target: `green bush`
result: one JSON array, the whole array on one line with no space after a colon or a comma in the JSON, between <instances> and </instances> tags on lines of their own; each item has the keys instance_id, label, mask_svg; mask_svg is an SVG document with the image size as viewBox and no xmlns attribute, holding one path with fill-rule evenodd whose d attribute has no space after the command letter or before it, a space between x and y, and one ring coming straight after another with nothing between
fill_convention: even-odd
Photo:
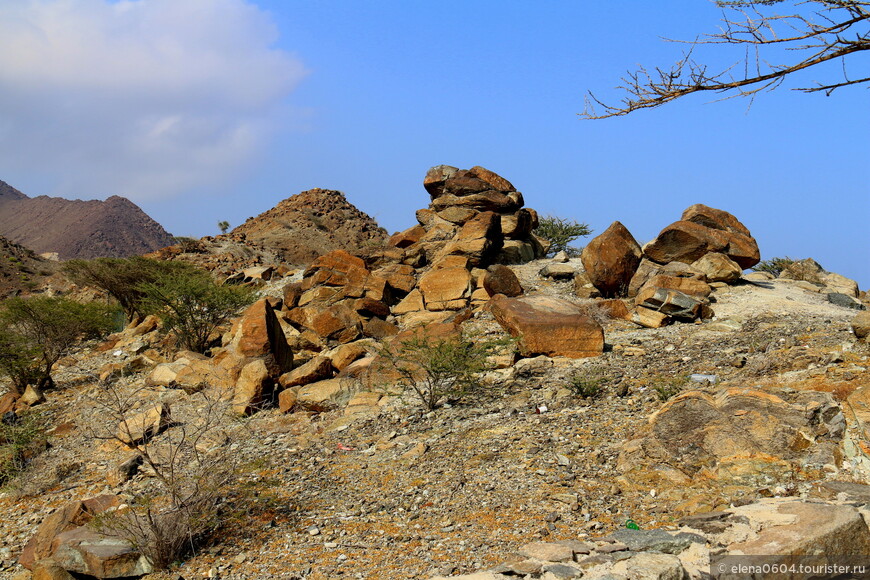
<instances>
[{"instance_id":1,"label":"green bush","mask_svg":"<svg viewBox=\"0 0 870 580\"><path fill-rule=\"evenodd\" d=\"M433 410L445 399L458 400L478 386L481 374L493 368L491 357L507 346L511 341L461 334L445 337L433 337L423 326L413 337L396 340L378 350L378 355L386 364L385 372L399 389L413 394L426 409Z\"/></svg>"},{"instance_id":2,"label":"green bush","mask_svg":"<svg viewBox=\"0 0 870 580\"><path fill-rule=\"evenodd\" d=\"M0 370L12 380L14 389L23 390L29 383L40 389L53 386L51 371L56 362L68 353L78 340L97 337L110 331L114 324L113 320L116 309L103 304L94 302L85 304L61 297L34 296L29 298L13 297L0 304L0 327L7 329L0 339Z\"/></svg>"},{"instance_id":3,"label":"green bush","mask_svg":"<svg viewBox=\"0 0 870 580\"><path fill-rule=\"evenodd\" d=\"M0 485L5 485L22 472L31 460L46 447L45 422L41 415L31 410L0 421Z\"/></svg>"},{"instance_id":4,"label":"green bush","mask_svg":"<svg viewBox=\"0 0 870 580\"><path fill-rule=\"evenodd\" d=\"M161 275L175 271L193 268L189 264L154 260L141 257L129 258L100 258L92 260L71 260L65 263L63 269L65 274L76 284L98 288L106 292L119 303L129 321L137 316L143 314L142 301L145 294L138 288L141 284L155 281Z\"/></svg>"},{"instance_id":5,"label":"green bush","mask_svg":"<svg viewBox=\"0 0 870 580\"><path fill-rule=\"evenodd\" d=\"M795 262L795 260L787 256L785 257L775 257L768 260L763 260L751 268L753 271L766 272L771 274L776 277L787 267Z\"/></svg>"},{"instance_id":6,"label":"green bush","mask_svg":"<svg viewBox=\"0 0 870 580\"><path fill-rule=\"evenodd\" d=\"M203 353L208 350L212 342L212 333L232 316L242 307L251 303L255 295L254 290L243 286L218 285L208 272L190 268L184 268L160 273L153 281L141 284L137 288L142 294L142 307L146 312L156 314L162 319L164 330L174 332L184 347L195 352Z\"/></svg>"},{"instance_id":7,"label":"green bush","mask_svg":"<svg viewBox=\"0 0 870 580\"><path fill-rule=\"evenodd\" d=\"M570 377L570 389L576 396L588 399L596 398L601 392L606 381L606 377L596 376L589 373L578 372Z\"/></svg>"},{"instance_id":8,"label":"green bush","mask_svg":"<svg viewBox=\"0 0 870 580\"><path fill-rule=\"evenodd\" d=\"M568 244L580 237L587 236L592 233L592 229L586 224L580 223L576 221L550 215L539 218L539 226L535 230L536 235L550 242L550 246L548 255L553 255L563 250L571 256L578 256L581 250Z\"/></svg>"}]
</instances>

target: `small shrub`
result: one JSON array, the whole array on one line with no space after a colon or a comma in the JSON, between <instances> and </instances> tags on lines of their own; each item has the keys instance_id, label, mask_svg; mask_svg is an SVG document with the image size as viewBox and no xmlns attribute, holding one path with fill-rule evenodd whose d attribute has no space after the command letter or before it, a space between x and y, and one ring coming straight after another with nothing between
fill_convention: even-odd
<instances>
[{"instance_id":1,"label":"small shrub","mask_svg":"<svg viewBox=\"0 0 870 580\"><path fill-rule=\"evenodd\" d=\"M595 376L588 372L574 374L570 379L570 388L575 395L587 399L591 399L597 397L602 391L603 386L606 381L606 377Z\"/></svg>"},{"instance_id":2,"label":"small shrub","mask_svg":"<svg viewBox=\"0 0 870 580\"><path fill-rule=\"evenodd\" d=\"M203 398L195 416L184 422L177 422L157 438L128 445L138 453L153 479L128 501L125 509L103 513L90 523L99 531L124 538L145 555L155 568L166 568L197 549L221 523L223 499L232 493L239 471L239 458L222 439L227 423L234 420L229 412L230 403L200 392L195 396ZM124 443L118 435L118 425L123 427L140 402L141 393L122 394L120 387L112 383L102 383L102 389L95 402L103 410L106 423L94 435L99 439L110 439Z\"/></svg>"},{"instance_id":3,"label":"small shrub","mask_svg":"<svg viewBox=\"0 0 870 580\"><path fill-rule=\"evenodd\" d=\"M571 242L580 237L586 236L592 233L592 229L586 224L580 223L576 221L549 215L540 218L538 226L535 231L536 235L550 242L550 246L548 255L554 255L560 251L564 251L570 255L574 256L579 255L580 249L569 245Z\"/></svg>"},{"instance_id":4,"label":"small shrub","mask_svg":"<svg viewBox=\"0 0 870 580\"><path fill-rule=\"evenodd\" d=\"M777 278L784 269L795 262L794 260L786 256L787 257L775 257L768 260L763 260L751 268L754 271L769 273Z\"/></svg>"},{"instance_id":5,"label":"small shrub","mask_svg":"<svg viewBox=\"0 0 870 580\"><path fill-rule=\"evenodd\" d=\"M217 225L221 232L221 234L226 234L226 233L230 226L229 222L225 220L221 220L223 221L219 221Z\"/></svg>"},{"instance_id":6,"label":"small shrub","mask_svg":"<svg viewBox=\"0 0 870 580\"><path fill-rule=\"evenodd\" d=\"M44 418L33 410L24 413L10 414L0 420L0 485L6 485L25 470L30 461L46 447L45 424Z\"/></svg>"},{"instance_id":7,"label":"small shrub","mask_svg":"<svg viewBox=\"0 0 870 580\"><path fill-rule=\"evenodd\" d=\"M175 236L173 240L181 249L183 253L205 253L205 246L201 241L195 238L180 236Z\"/></svg>"},{"instance_id":8,"label":"small shrub","mask_svg":"<svg viewBox=\"0 0 870 580\"><path fill-rule=\"evenodd\" d=\"M650 386L657 395L658 399L663 402L667 401L681 392L687 381L686 377L654 377L648 381Z\"/></svg>"},{"instance_id":9,"label":"small shrub","mask_svg":"<svg viewBox=\"0 0 870 580\"><path fill-rule=\"evenodd\" d=\"M52 386L51 372L55 363L68 353L79 339L94 338L110 331L114 325L113 321L115 309L103 304L94 302L85 304L61 297L35 296L28 298L15 297L5 300L0 307L0 326L6 330L0 338L0 370L12 379L14 387L20 391L30 383L40 389Z\"/></svg>"},{"instance_id":10,"label":"small shrub","mask_svg":"<svg viewBox=\"0 0 870 580\"><path fill-rule=\"evenodd\" d=\"M142 306L146 312L157 314L163 321L164 329L175 333L184 347L194 352L203 353L210 347L212 340L212 333L238 311L242 307L252 302L255 294L249 287L229 285L218 285L207 272L190 268L185 268L160 273L154 281L142 284L136 288L143 293Z\"/></svg>"},{"instance_id":11,"label":"small shrub","mask_svg":"<svg viewBox=\"0 0 870 580\"><path fill-rule=\"evenodd\" d=\"M395 341L377 351L387 367L386 371L396 375L395 385L405 392L411 392L426 409L434 410L444 398L457 400L477 387L482 373L492 369L491 357L511 341L506 339L494 339L464 334L447 337L432 337L423 326L414 337Z\"/></svg>"}]
</instances>

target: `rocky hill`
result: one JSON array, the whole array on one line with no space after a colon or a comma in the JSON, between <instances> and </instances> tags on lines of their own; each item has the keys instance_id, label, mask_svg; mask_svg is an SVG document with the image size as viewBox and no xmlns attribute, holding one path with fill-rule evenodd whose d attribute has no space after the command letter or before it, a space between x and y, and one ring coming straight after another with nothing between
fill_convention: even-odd
<instances>
[{"instance_id":1,"label":"rocky hill","mask_svg":"<svg viewBox=\"0 0 870 580\"><path fill-rule=\"evenodd\" d=\"M349 203L341 192L322 189L312 189L293 196L280 202L273 208L253 218L232 230L231 236L243 236L247 243L275 253L282 261L299 266L306 265L319 256L336 249L342 249L357 254L382 245L386 238L386 233L372 218Z\"/></svg>"},{"instance_id":2,"label":"rocky hill","mask_svg":"<svg viewBox=\"0 0 870 580\"><path fill-rule=\"evenodd\" d=\"M534 233L536 216L509 182L489 171L438 166L424 180L432 203L417 213L419 225L391 237L385 247L363 259L340 249L325 253L295 275L264 265L258 280L260 298L220 331L207 356L177 349L152 315L97 343L82 345L58 364L53 392L0 396L0 416L11 425L35 413L49 424L48 442L0 497L0 570L19 580L75 576L169 578L421 579L448 577L470 580L710 578L710 566L729 554L765 555L778 565L794 554L850 555L870 553L870 529L863 517L870 502L870 324L867 293L808 259L774 274L743 271L761 257L754 237L732 214L696 203L642 249L619 221L591 241L579 258L547 255ZM203 547L167 572L158 572L128 541L86 525L166 502L166 476L180 489L195 487L226 468L234 475L218 493L222 521ZM457 356L498 339L476 383L461 386L421 380L420 368L441 372L452 343L466 337ZM434 384L446 389L434 401L419 396Z\"/></svg>"},{"instance_id":3,"label":"rocky hill","mask_svg":"<svg viewBox=\"0 0 870 580\"><path fill-rule=\"evenodd\" d=\"M1 236L0 237L0 299L15 294L32 290L40 283L43 277L52 273L55 269L55 264L38 256L32 251Z\"/></svg>"},{"instance_id":4,"label":"rocky hill","mask_svg":"<svg viewBox=\"0 0 870 580\"><path fill-rule=\"evenodd\" d=\"M104 201L96 200L85 201L43 196L31 198L0 180L0 234L39 253L57 253L61 259L106 257L123 257L142 254L159 249L172 243L172 236L131 201L120 196L112 196Z\"/></svg>"}]
</instances>

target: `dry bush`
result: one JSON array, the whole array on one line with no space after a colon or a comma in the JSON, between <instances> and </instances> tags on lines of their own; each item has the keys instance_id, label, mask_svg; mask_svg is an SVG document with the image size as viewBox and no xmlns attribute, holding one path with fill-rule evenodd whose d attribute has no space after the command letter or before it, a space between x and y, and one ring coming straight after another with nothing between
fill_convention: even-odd
<instances>
[{"instance_id":1,"label":"dry bush","mask_svg":"<svg viewBox=\"0 0 870 580\"><path fill-rule=\"evenodd\" d=\"M100 532L126 539L146 556L156 568L165 568L195 550L221 522L223 501L238 478L239 455L229 451L225 429L232 420L229 403L212 397L204 391L191 396L200 406L189 421L176 420L160 435L143 439L127 445L141 457L142 469L152 478L141 492L123 509L107 513L96 519L94 524ZM98 403L107 421L94 436L124 443L140 426L131 423L131 417L141 410L142 397L137 389L127 395L117 383L102 383Z\"/></svg>"}]
</instances>

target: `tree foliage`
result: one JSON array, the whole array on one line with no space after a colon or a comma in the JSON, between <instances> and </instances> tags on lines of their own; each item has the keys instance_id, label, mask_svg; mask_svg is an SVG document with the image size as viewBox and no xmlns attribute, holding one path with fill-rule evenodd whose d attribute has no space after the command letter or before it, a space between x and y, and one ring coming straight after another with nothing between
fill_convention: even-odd
<instances>
[{"instance_id":1,"label":"tree foliage","mask_svg":"<svg viewBox=\"0 0 870 580\"><path fill-rule=\"evenodd\" d=\"M716 4L724 10L720 33L703 36L690 43L682 58L669 68L656 68L652 70L643 67L623 77L621 87L627 94L618 105L605 104L590 92L582 117L596 119L625 115L640 109L657 107L687 95L698 92L723 93L728 98L735 96L753 96L758 92L778 88L789 75L830 61L841 60L841 72L838 78L795 89L804 92L823 92L827 95L842 87L870 83L865 68L857 79L847 67L848 57L870 49L870 2L858 0L717 0ZM745 49L741 61L721 71L710 71L708 66L694 59L694 52L702 45L731 45ZM768 54L784 48L783 54L775 56L787 62L773 63ZM792 10L780 11L782 4L792 4Z\"/></svg>"},{"instance_id":2,"label":"tree foliage","mask_svg":"<svg viewBox=\"0 0 870 580\"><path fill-rule=\"evenodd\" d=\"M53 386L51 371L57 361L68 353L78 340L100 336L112 329L115 310L105 304L93 302L84 304L62 297L34 296L29 298L16 297L5 300L0 307L0 326L6 330L0 337L0 368L12 381L15 388L21 390L31 383L39 389Z\"/></svg>"},{"instance_id":3,"label":"tree foliage","mask_svg":"<svg viewBox=\"0 0 870 580\"><path fill-rule=\"evenodd\" d=\"M146 312L156 314L162 319L165 330L174 332L184 347L195 352L204 353L211 345L213 332L224 323L242 307L252 302L254 297L254 291L248 287L240 286L218 285L208 272L191 268L182 268L161 272L154 280L140 284L136 288L143 294L142 307Z\"/></svg>"},{"instance_id":4,"label":"tree foliage","mask_svg":"<svg viewBox=\"0 0 870 580\"><path fill-rule=\"evenodd\" d=\"M580 237L586 236L592 233L592 229L586 224L564 218L549 215L540 218L538 226L535 231L536 235L550 242L550 246L548 254L552 255L560 251L564 251L570 255L578 255L580 250L569 245L570 243Z\"/></svg>"},{"instance_id":5,"label":"tree foliage","mask_svg":"<svg viewBox=\"0 0 870 580\"><path fill-rule=\"evenodd\" d=\"M187 263L160 261L136 256L129 258L99 258L91 260L72 259L64 264L64 273L75 283L84 286L91 286L103 290L116 300L124 311L128 321L145 313L142 304L144 293L140 288L140 284L153 282L166 273L191 268Z\"/></svg>"}]
</instances>

